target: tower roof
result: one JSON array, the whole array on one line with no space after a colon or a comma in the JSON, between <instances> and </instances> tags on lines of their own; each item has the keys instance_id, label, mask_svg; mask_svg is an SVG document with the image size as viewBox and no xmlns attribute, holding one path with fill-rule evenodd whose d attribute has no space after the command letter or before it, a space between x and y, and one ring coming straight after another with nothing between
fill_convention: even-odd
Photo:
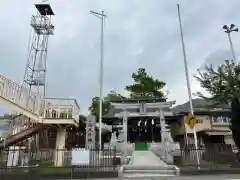
<instances>
[{"instance_id":1,"label":"tower roof","mask_svg":"<svg viewBox=\"0 0 240 180\"><path fill-rule=\"evenodd\" d=\"M50 5L51 4L35 4L35 6L41 15L45 16L46 15L55 15Z\"/></svg>"}]
</instances>

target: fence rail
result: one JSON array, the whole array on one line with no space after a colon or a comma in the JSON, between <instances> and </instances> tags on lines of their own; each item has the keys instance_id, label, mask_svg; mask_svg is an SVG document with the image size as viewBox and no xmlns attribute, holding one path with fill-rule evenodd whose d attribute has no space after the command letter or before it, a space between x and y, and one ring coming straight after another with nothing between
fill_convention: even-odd
<instances>
[{"instance_id":1,"label":"fence rail","mask_svg":"<svg viewBox=\"0 0 240 180\"><path fill-rule=\"evenodd\" d=\"M240 168L240 164L239 153L235 146L230 145L226 144L212 144L205 147L199 148L198 149L192 148L187 147L179 150L178 152L179 152L177 156L174 156L174 164L180 166L198 166L197 159L197 155L198 153L200 167L209 168Z\"/></svg>"},{"instance_id":2,"label":"fence rail","mask_svg":"<svg viewBox=\"0 0 240 180\"><path fill-rule=\"evenodd\" d=\"M19 179L45 179L43 178L62 179L62 178L69 179L84 178L99 177L103 178L112 177L118 177L118 166L116 154L116 149L108 149L101 150L97 149L92 149L85 152L89 152L89 163L83 164L72 164L73 154L74 149L70 150L60 149L56 150L50 149L43 149L37 152L29 152L25 149L12 149L4 150L0 151L0 180L14 178L15 176ZM61 166L58 165L60 161ZM81 151L82 149L78 149Z\"/></svg>"}]
</instances>

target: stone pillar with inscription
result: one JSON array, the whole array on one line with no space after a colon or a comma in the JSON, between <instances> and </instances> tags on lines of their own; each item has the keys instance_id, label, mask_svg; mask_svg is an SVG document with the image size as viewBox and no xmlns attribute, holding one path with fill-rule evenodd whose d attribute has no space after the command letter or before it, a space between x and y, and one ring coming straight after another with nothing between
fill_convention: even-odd
<instances>
[{"instance_id":1,"label":"stone pillar with inscription","mask_svg":"<svg viewBox=\"0 0 240 180\"><path fill-rule=\"evenodd\" d=\"M90 115L87 117L86 128L86 149L93 149L97 148L94 146L96 145L95 142L95 134L96 136L95 129L96 120L95 116Z\"/></svg>"},{"instance_id":2,"label":"stone pillar with inscription","mask_svg":"<svg viewBox=\"0 0 240 180\"><path fill-rule=\"evenodd\" d=\"M95 116L90 115L87 117L86 128L86 149L87 149L90 151L90 155L89 160L90 160L90 164L93 164L95 160L94 156L95 157L97 157L96 154L97 151L95 150L96 146L95 139L96 132L95 130L96 120Z\"/></svg>"}]
</instances>

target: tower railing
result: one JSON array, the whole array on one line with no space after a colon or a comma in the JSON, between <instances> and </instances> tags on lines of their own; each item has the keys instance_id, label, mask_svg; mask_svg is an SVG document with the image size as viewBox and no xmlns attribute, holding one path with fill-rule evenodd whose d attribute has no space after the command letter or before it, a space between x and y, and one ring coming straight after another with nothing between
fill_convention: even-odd
<instances>
[{"instance_id":1,"label":"tower railing","mask_svg":"<svg viewBox=\"0 0 240 180\"><path fill-rule=\"evenodd\" d=\"M31 19L30 25L33 27L36 32L37 33L43 35L53 35L54 33L54 26L51 22L51 21L47 16L37 15L33 15Z\"/></svg>"},{"instance_id":2,"label":"tower railing","mask_svg":"<svg viewBox=\"0 0 240 180\"><path fill-rule=\"evenodd\" d=\"M43 117L47 119L75 119L78 123L80 112L80 108L76 100L71 98L44 98L44 100L45 108Z\"/></svg>"}]
</instances>

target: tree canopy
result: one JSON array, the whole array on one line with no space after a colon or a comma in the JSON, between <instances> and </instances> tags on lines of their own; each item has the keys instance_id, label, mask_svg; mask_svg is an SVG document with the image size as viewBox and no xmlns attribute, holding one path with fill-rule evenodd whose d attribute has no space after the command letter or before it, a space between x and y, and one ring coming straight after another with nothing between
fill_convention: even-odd
<instances>
[{"instance_id":1,"label":"tree canopy","mask_svg":"<svg viewBox=\"0 0 240 180\"><path fill-rule=\"evenodd\" d=\"M134 81L135 82L131 85L127 85L124 89L130 93L130 97L131 99L150 98L161 98L166 99L166 94L164 94L163 89L166 84L166 83L148 74L144 68L139 68L137 71L137 72L132 73L132 78Z\"/></svg>"},{"instance_id":2,"label":"tree canopy","mask_svg":"<svg viewBox=\"0 0 240 180\"><path fill-rule=\"evenodd\" d=\"M102 109L102 113L103 115L107 114L110 108L110 103L108 102L112 101L117 100L122 100L127 99L127 98L118 93L114 91L110 91L110 92L107 96L103 98ZM90 107L89 108L90 111L92 115L97 116L98 118L99 114L99 101L101 99L97 96L92 99L92 103Z\"/></svg>"},{"instance_id":3,"label":"tree canopy","mask_svg":"<svg viewBox=\"0 0 240 180\"><path fill-rule=\"evenodd\" d=\"M166 84L166 83L148 74L144 68L139 68L137 71L132 73L132 78L134 82L133 84L125 86L125 90L130 93L129 97L126 97L114 91L111 91L107 96L103 98L103 115L104 115L109 112L110 106L110 101L123 100L131 99L152 98L161 98L166 99L167 94L163 93L163 89ZM98 116L99 114L99 97L97 96L92 99L92 103L89 109L93 115Z\"/></svg>"},{"instance_id":4,"label":"tree canopy","mask_svg":"<svg viewBox=\"0 0 240 180\"><path fill-rule=\"evenodd\" d=\"M205 89L211 96L209 97L204 96L202 93L198 92L197 93L198 96L205 99L210 100L215 104L229 104L233 98L234 97L239 97L240 89L240 64L233 61L226 60L224 64L220 65L216 68L215 67L214 69L212 65L207 65L204 72L202 72L198 70L198 75L193 77L197 78L195 79L200 82L201 87Z\"/></svg>"}]
</instances>

